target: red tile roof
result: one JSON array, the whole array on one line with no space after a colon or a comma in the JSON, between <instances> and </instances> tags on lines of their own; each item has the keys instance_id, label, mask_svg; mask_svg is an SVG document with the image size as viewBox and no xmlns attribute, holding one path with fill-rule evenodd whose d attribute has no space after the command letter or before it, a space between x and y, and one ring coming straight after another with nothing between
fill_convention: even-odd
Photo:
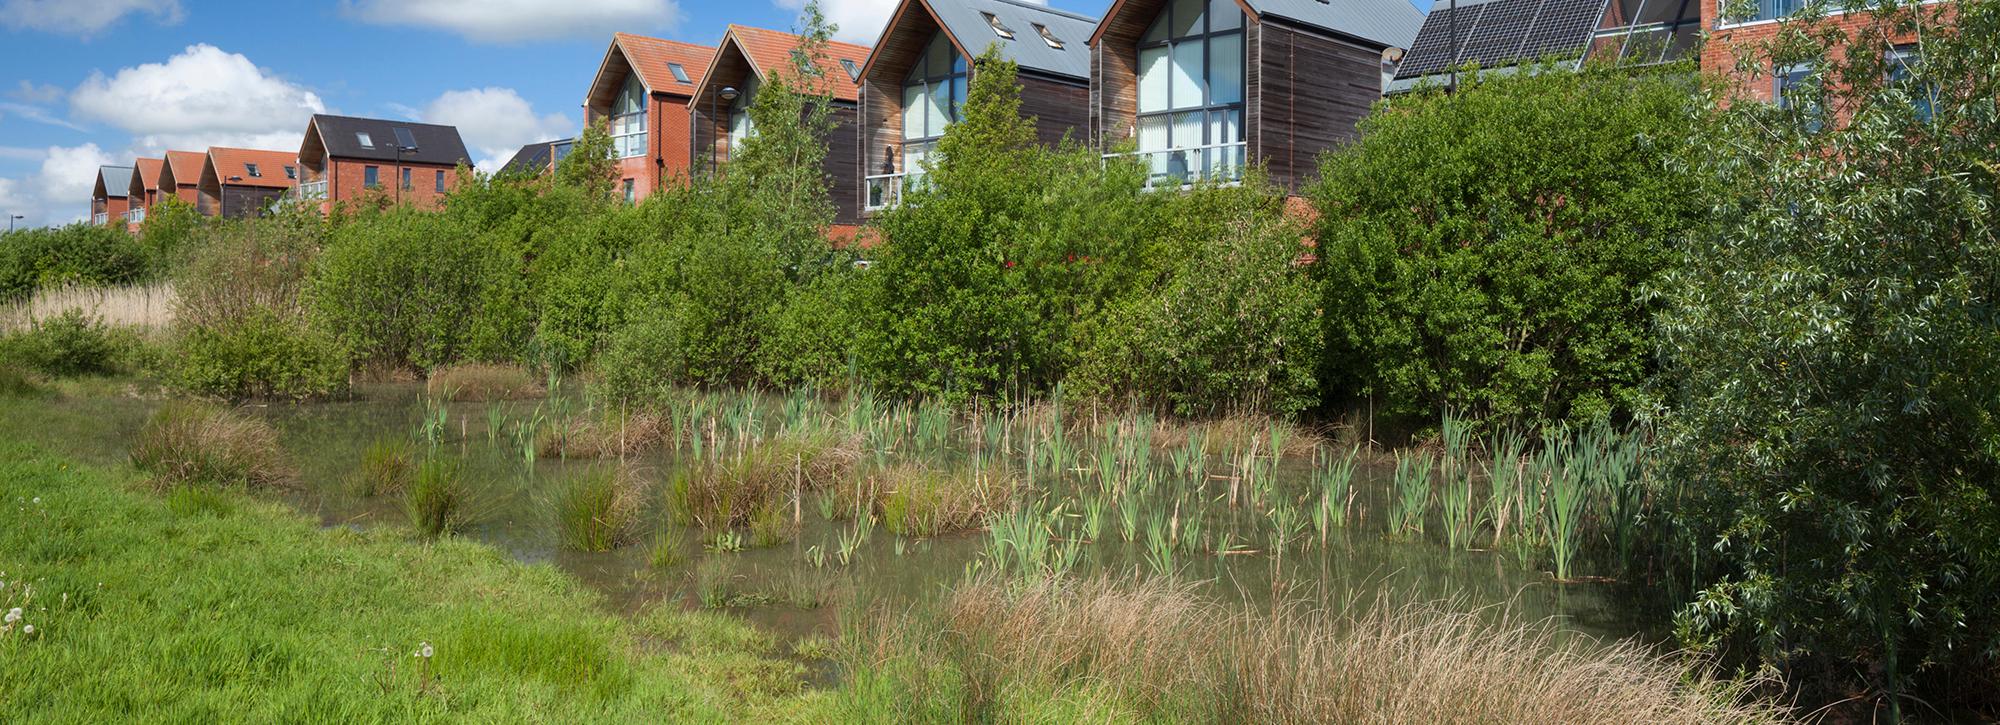
<instances>
[{"instance_id":1,"label":"red tile roof","mask_svg":"<svg viewBox=\"0 0 2000 725\"><path fill-rule=\"evenodd\" d=\"M159 187L161 172L165 162L164 159L152 158L138 158L135 162L137 173L145 191L156 191Z\"/></svg>"},{"instance_id":2,"label":"red tile roof","mask_svg":"<svg viewBox=\"0 0 2000 725\"><path fill-rule=\"evenodd\" d=\"M725 36L725 44L733 40L757 70L761 77L768 78L774 73L785 73L791 66L791 56L804 39L800 36L784 32L731 24ZM868 47L829 40L825 48L826 62L832 66L819 69L831 83L830 91L835 100L858 101L859 86L840 60L851 61L858 70L866 61L870 51Z\"/></svg>"},{"instance_id":3,"label":"red tile roof","mask_svg":"<svg viewBox=\"0 0 2000 725\"><path fill-rule=\"evenodd\" d=\"M296 152L291 152L212 147L208 155L215 168L216 177L219 183L231 185L273 188L293 188L297 183L295 174L286 174L286 167L296 168L298 164ZM251 175L248 164L257 164L258 175Z\"/></svg>"},{"instance_id":4,"label":"red tile roof","mask_svg":"<svg viewBox=\"0 0 2000 725\"><path fill-rule=\"evenodd\" d=\"M166 162L169 167L177 185L194 185L199 183L202 170L206 162L206 154L201 152L173 151L167 151L165 155Z\"/></svg>"},{"instance_id":5,"label":"red tile roof","mask_svg":"<svg viewBox=\"0 0 2000 725\"><path fill-rule=\"evenodd\" d=\"M714 53L714 48L688 43L623 33L614 33L614 42L640 76L641 80L651 91L691 95L701 80L701 75ZM678 63L689 76L690 83L681 83L672 73L669 63Z\"/></svg>"}]
</instances>

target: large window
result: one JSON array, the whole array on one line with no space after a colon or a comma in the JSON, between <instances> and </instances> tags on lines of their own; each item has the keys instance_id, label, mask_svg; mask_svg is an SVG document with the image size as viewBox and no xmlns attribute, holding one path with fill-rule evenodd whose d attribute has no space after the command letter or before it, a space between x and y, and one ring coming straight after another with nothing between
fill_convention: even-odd
<instances>
[{"instance_id":1,"label":"large window","mask_svg":"<svg viewBox=\"0 0 2000 725\"><path fill-rule=\"evenodd\" d=\"M1239 180L1244 159L1244 15L1234 0L1171 0L1141 38L1138 47L1138 147L1157 181L1175 179L1185 182L1204 179L1228 181Z\"/></svg>"},{"instance_id":2,"label":"large window","mask_svg":"<svg viewBox=\"0 0 2000 725\"><path fill-rule=\"evenodd\" d=\"M731 106L728 121L729 133L728 148L732 155L754 132L754 124L748 112L754 103L757 92L761 84L755 76L752 75L746 79L744 88Z\"/></svg>"},{"instance_id":3,"label":"large window","mask_svg":"<svg viewBox=\"0 0 2000 725\"><path fill-rule=\"evenodd\" d=\"M967 61L941 30L933 37L924 53L907 76L903 91L903 157L900 172L921 174L924 161L949 124L959 119L961 107L967 96Z\"/></svg>"},{"instance_id":4,"label":"large window","mask_svg":"<svg viewBox=\"0 0 2000 725\"><path fill-rule=\"evenodd\" d=\"M621 158L644 156L647 152L647 120L646 89L635 74L629 74L612 106L609 131L612 137L614 157Z\"/></svg>"}]
</instances>

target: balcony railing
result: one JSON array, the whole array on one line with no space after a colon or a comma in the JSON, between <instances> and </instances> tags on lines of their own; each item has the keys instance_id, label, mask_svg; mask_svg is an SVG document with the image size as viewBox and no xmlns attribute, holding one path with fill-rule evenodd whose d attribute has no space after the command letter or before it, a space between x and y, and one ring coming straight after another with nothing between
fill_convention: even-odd
<instances>
[{"instance_id":1,"label":"balcony railing","mask_svg":"<svg viewBox=\"0 0 2000 725\"><path fill-rule=\"evenodd\" d=\"M131 209L125 212L123 216L125 220L128 224L139 224L144 222L146 217L146 209L142 207Z\"/></svg>"},{"instance_id":2,"label":"balcony railing","mask_svg":"<svg viewBox=\"0 0 2000 725\"><path fill-rule=\"evenodd\" d=\"M309 182L302 182L297 185L293 197L300 201L316 201L323 200L327 193L327 184L325 180Z\"/></svg>"},{"instance_id":3,"label":"balcony railing","mask_svg":"<svg viewBox=\"0 0 2000 725\"><path fill-rule=\"evenodd\" d=\"M909 191L919 187L923 180L924 172L915 173L897 173L876 175L864 177L867 186L866 211L875 211L900 205L905 194Z\"/></svg>"},{"instance_id":4,"label":"balcony railing","mask_svg":"<svg viewBox=\"0 0 2000 725\"><path fill-rule=\"evenodd\" d=\"M1136 156L1149 170L1147 189L1174 188L1185 188L1198 183L1234 184L1241 181L1246 160L1247 142L1236 142L1123 153L1105 154L1105 160Z\"/></svg>"}]
</instances>

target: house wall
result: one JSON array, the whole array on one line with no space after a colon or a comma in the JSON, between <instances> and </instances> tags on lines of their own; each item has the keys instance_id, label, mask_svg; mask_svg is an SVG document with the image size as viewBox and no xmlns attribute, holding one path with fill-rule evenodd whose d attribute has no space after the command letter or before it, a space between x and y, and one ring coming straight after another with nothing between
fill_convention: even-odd
<instances>
[{"instance_id":1,"label":"house wall","mask_svg":"<svg viewBox=\"0 0 2000 725\"><path fill-rule=\"evenodd\" d=\"M1776 86L1768 53L1762 52L1761 47L1771 42L1784 24L1778 21L1762 21L1732 25L1722 21L1722 0L1700 0L1703 24L1713 32L1702 48L1700 67L1706 73L1731 80L1746 97L1765 102L1776 101ZM1852 36L1858 30L1880 22L1874 12L1855 12L1829 16L1827 22ZM1764 70L1761 76L1752 76L1736 72L1739 54L1752 54ZM1951 22L1956 16L1956 6L1946 3L1924 6L1925 10L1939 12L1941 22ZM1847 47L1833 48L1834 57L1828 60L1836 64L1844 62ZM1915 33L1892 34L1897 44L1915 42ZM1846 113L1836 108L1836 114L1844 118Z\"/></svg>"},{"instance_id":2,"label":"house wall","mask_svg":"<svg viewBox=\"0 0 2000 725\"><path fill-rule=\"evenodd\" d=\"M1090 91L1088 83L1042 77L1023 71L1020 75L1022 115L1036 119L1036 134L1041 143L1053 146L1061 142L1066 136L1081 142L1091 142L1089 109Z\"/></svg>"},{"instance_id":3,"label":"house wall","mask_svg":"<svg viewBox=\"0 0 2000 725\"><path fill-rule=\"evenodd\" d=\"M862 164L857 129L859 111L857 107L843 102L835 102L829 113L831 125L824 140L827 146L827 154L823 162L823 172L834 208L836 225L854 225L860 222L863 203L861 177ZM713 160L727 168L728 158L726 126L727 109L717 108L720 118L712 117L708 108L689 108L689 137L695 157L694 164L703 168Z\"/></svg>"},{"instance_id":4,"label":"house wall","mask_svg":"<svg viewBox=\"0 0 2000 725\"><path fill-rule=\"evenodd\" d=\"M321 205L327 210L338 203L357 203L380 196L393 201L399 198L396 186L399 178L398 166L395 162L336 158L329 162L327 203ZM445 171L445 187L448 194L457 184L456 167L433 164L404 163L400 166L412 169L412 188L400 192L400 201L419 207L436 209L444 196L435 192L435 171ZM379 189L372 190L365 187L365 168L370 165L379 167Z\"/></svg>"},{"instance_id":5,"label":"house wall","mask_svg":"<svg viewBox=\"0 0 2000 725\"><path fill-rule=\"evenodd\" d=\"M240 218L261 216L263 212L270 204L283 197L287 190L280 188L225 185L221 188L221 216L228 218Z\"/></svg>"},{"instance_id":6,"label":"house wall","mask_svg":"<svg viewBox=\"0 0 2000 725\"><path fill-rule=\"evenodd\" d=\"M1380 51L1267 19L1252 26L1246 40L1252 50L1246 69L1246 135L1253 162L1265 164L1272 182L1295 193L1317 173L1319 155L1359 136L1357 126L1381 95Z\"/></svg>"},{"instance_id":7,"label":"house wall","mask_svg":"<svg viewBox=\"0 0 2000 725\"><path fill-rule=\"evenodd\" d=\"M92 207L93 214L100 213L107 214L106 226L122 226L126 224L122 216L129 208L129 200L124 197L94 197Z\"/></svg>"},{"instance_id":8,"label":"house wall","mask_svg":"<svg viewBox=\"0 0 2000 725\"><path fill-rule=\"evenodd\" d=\"M866 176L906 171L901 153L902 135L901 80L910 69L906 66L883 70L861 80L854 137L859 147L855 153L860 162L860 171L854 178L856 208L866 207ZM1067 135L1081 142L1090 142L1091 89L1085 83L1054 79L1022 72L1018 79L1021 86L1022 116L1036 118L1036 133L1039 141L1054 146ZM967 79L972 82L978 71L974 68Z\"/></svg>"},{"instance_id":9,"label":"house wall","mask_svg":"<svg viewBox=\"0 0 2000 725\"><path fill-rule=\"evenodd\" d=\"M173 196L185 203L199 208L199 202L200 194L198 185L193 183L186 183L184 184L177 184L177 188L173 192Z\"/></svg>"},{"instance_id":10,"label":"house wall","mask_svg":"<svg viewBox=\"0 0 2000 725\"><path fill-rule=\"evenodd\" d=\"M664 184L688 178L693 172L691 129L692 117L687 106L689 97L662 93L651 93L648 97L648 115L647 154L614 160L617 177L613 187L620 195L627 179L633 182L635 201L644 200ZM588 109L586 123L597 123L606 117L602 109ZM707 163L705 156L700 162Z\"/></svg>"}]
</instances>

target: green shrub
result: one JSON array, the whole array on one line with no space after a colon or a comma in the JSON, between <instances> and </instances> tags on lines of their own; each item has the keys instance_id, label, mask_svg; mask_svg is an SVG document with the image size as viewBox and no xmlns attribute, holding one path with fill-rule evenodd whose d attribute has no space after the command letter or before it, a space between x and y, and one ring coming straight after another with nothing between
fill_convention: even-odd
<instances>
[{"instance_id":1,"label":"green shrub","mask_svg":"<svg viewBox=\"0 0 2000 725\"><path fill-rule=\"evenodd\" d=\"M866 272L855 271L849 266L844 269L830 270L794 289L784 303L770 314L757 355L757 375L765 383L779 387L839 388L850 381L855 337L862 318L861 302L870 294L862 287L874 281Z\"/></svg>"},{"instance_id":2,"label":"green shrub","mask_svg":"<svg viewBox=\"0 0 2000 725\"><path fill-rule=\"evenodd\" d=\"M162 490L199 483L256 488L270 488L289 484L293 475L278 441L277 432L266 422L209 403L173 401L154 412L140 430L129 454L135 467L150 474L156 487Z\"/></svg>"},{"instance_id":3,"label":"green shrub","mask_svg":"<svg viewBox=\"0 0 2000 725\"><path fill-rule=\"evenodd\" d=\"M346 389L346 367L332 342L308 324L303 294L312 257L319 244L321 224L316 217L295 214L205 226L176 282L175 330L179 337L172 378L183 387L197 392L238 398L260 396L299 398L322 396Z\"/></svg>"},{"instance_id":4,"label":"green shrub","mask_svg":"<svg viewBox=\"0 0 2000 725\"><path fill-rule=\"evenodd\" d=\"M1680 67L1640 72L1610 68L1468 77L1455 94L1422 90L1383 106L1361 124L1360 139L1321 158L1321 178L1308 192L1319 213L1317 236L1328 353L1322 375L1329 403L1371 402L1384 413L1437 420L1445 414L1530 420L1581 420L1642 409L1651 356L1648 327L1653 309L1643 290L1672 262L1671 245L1703 215L1707 201L1699 177L1673 164L1700 122L1700 108Z\"/></svg>"},{"instance_id":5,"label":"green shrub","mask_svg":"<svg viewBox=\"0 0 2000 725\"><path fill-rule=\"evenodd\" d=\"M326 333L356 366L416 370L457 362L466 350L473 321L478 318L491 276L512 269L455 216L400 206L383 212L364 212L334 227L311 272L312 323Z\"/></svg>"},{"instance_id":6,"label":"green shrub","mask_svg":"<svg viewBox=\"0 0 2000 725\"><path fill-rule=\"evenodd\" d=\"M57 316L33 322L28 330L0 340L0 352L5 358L45 375L60 377L106 374L116 371L120 348L104 325L98 320L77 309L70 309Z\"/></svg>"},{"instance_id":7,"label":"green shrub","mask_svg":"<svg viewBox=\"0 0 2000 725\"><path fill-rule=\"evenodd\" d=\"M186 257L199 238L201 228L207 220L195 207L174 196L167 196L148 211L138 236L138 244L150 256L164 266L170 267Z\"/></svg>"},{"instance_id":8,"label":"green shrub","mask_svg":"<svg viewBox=\"0 0 2000 725\"><path fill-rule=\"evenodd\" d=\"M1887 13L1881 26L1923 25L1908 80L1892 82L1885 55L1848 50L1884 46L1872 30L1849 31L1813 18L1794 21L1769 44L1750 47L1765 65L1812 62L1839 85L1801 84L1787 108L1740 100L1730 104L1703 147L1699 171L1740 184L1712 212L1713 226L1692 237L1679 269L1659 282L1667 303L1659 318L1670 408L1662 434L1671 479L1684 485L1673 520L1683 561L1665 570L1692 572L1696 591L1678 619L1686 642L1781 671L1793 682L1828 689L1814 697L1867 691L1892 720L1906 703L1929 714L1993 707L2000 671L2000 475L2000 328L1994 317L1995 270L2000 270L2000 237L1992 223L2000 188L1991 150L2000 142L2000 68L1991 61L2000 41L2000 2L1977 0L1952 6L1956 21L1943 22L1934 7L1913 4ZM1848 118L1835 125L1809 109L1838 107Z\"/></svg>"},{"instance_id":9,"label":"green shrub","mask_svg":"<svg viewBox=\"0 0 2000 725\"><path fill-rule=\"evenodd\" d=\"M39 289L67 286L114 286L143 281L157 269L156 262L131 235L120 228L79 222L65 227L25 229L0 234L0 300L11 301L25 299Z\"/></svg>"}]
</instances>

